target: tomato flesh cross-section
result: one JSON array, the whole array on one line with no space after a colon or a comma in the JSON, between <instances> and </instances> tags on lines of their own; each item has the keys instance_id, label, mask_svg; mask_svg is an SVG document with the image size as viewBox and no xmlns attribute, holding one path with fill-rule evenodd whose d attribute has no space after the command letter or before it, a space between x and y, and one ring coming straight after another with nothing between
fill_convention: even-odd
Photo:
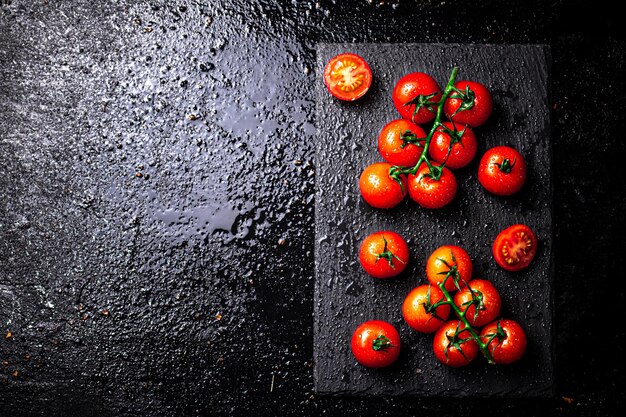
<instances>
[{"instance_id":1,"label":"tomato flesh cross-section","mask_svg":"<svg viewBox=\"0 0 626 417\"><path fill-rule=\"evenodd\" d=\"M332 95L341 100L348 101L354 101L361 97L367 92L371 85L372 81L372 73L370 68L363 58L355 54L345 53L336 56L329 61L324 70L324 81L327 88Z\"/></svg>"},{"instance_id":2,"label":"tomato flesh cross-section","mask_svg":"<svg viewBox=\"0 0 626 417\"><path fill-rule=\"evenodd\" d=\"M517 271L527 268L530 264L535 256L537 249L537 239L533 231L527 225L517 224L505 229L498 235L494 241L492 251L497 264L504 269L510 271Z\"/></svg>"}]
</instances>

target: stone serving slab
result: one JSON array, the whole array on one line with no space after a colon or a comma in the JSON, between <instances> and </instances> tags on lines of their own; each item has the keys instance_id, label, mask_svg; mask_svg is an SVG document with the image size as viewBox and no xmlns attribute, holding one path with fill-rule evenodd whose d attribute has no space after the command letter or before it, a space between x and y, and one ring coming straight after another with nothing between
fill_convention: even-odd
<instances>
[{"instance_id":1,"label":"stone serving slab","mask_svg":"<svg viewBox=\"0 0 626 417\"><path fill-rule=\"evenodd\" d=\"M317 48L316 225L315 261L314 372L316 392L325 394L439 396L458 397L546 397L553 395L553 334L552 189L549 97L550 49L539 45L381 44L319 44ZM364 167L381 159L376 146L377 137L383 125L399 116L391 100L391 92L397 80L408 72L419 71L429 73L444 87L453 66L461 67L457 80L468 79L484 83L494 95L494 111L489 121L475 130L479 145L477 157L469 166L456 172L460 188L454 201L442 210L428 211L409 200L389 211L373 209L362 201L358 188L358 178ZM503 300L502 316L516 320L525 328L529 341L526 354L518 363L508 366L490 366L480 356L468 367L454 370L439 363L432 352L432 336L414 332L404 323L400 307L411 288L426 282L424 271L426 259L433 250L444 243L465 247L474 261L474 276L491 280L500 292ZM497 145L513 146L524 155L528 165L528 180L521 192L509 199L490 195L478 184L476 172L480 157L487 149ZM386 229L397 231L408 240L411 251L410 265L400 277L382 281L368 277L358 263L358 249L361 241L370 233ZM384 370L370 370L357 364L350 350L350 338L357 325L369 319L387 320L399 330L402 340L402 352L396 364ZM363 99L354 103L339 102L327 92L321 76L326 62L335 55L345 52L357 53L369 63L374 75L372 87ZM526 223L537 233L539 250L532 266L520 273L509 273L497 267L491 254L491 243L500 230L515 223Z\"/></svg>"}]
</instances>

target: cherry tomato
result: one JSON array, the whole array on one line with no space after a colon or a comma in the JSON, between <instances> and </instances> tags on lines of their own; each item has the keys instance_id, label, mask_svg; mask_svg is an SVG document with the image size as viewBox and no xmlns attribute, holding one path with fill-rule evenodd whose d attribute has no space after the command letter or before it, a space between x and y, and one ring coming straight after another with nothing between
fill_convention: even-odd
<instances>
[{"instance_id":1,"label":"cherry tomato","mask_svg":"<svg viewBox=\"0 0 626 417\"><path fill-rule=\"evenodd\" d=\"M455 274L451 274L449 278L445 281L445 288L448 292L455 291L457 287L462 289L470 280L472 276L473 267L472 262L467 252L461 247L449 245L445 245L438 248L431 254L426 263L426 273L428 281L433 285L437 285L445 280L446 276L451 269L455 267L458 277L458 287L455 283Z\"/></svg>"},{"instance_id":2,"label":"cherry tomato","mask_svg":"<svg viewBox=\"0 0 626 417\"><path fill-rule=\"evenodd\" d=\"M521 224L516 224L501 231L495 239L492 248L493 255L497 264L504 269L508 271L518 271L527 268L535 257L537 249L538 243L537 239L534 233L528 226Z\"/></svg>"},{"instance_id":3,"label":"cherry tomato","mask_svg":"<svg viewBox=\"0 0 626 417\"><path fill-rule=\"evenodd\" d=\"M501 303L501 298L497 290L492 283L486 280L479 279L475 279L468 282L467 286L457 293L454 298L454 303L462 312L466 312L466 316L471 326L480 327L496 319L500 313Z\"/></svg>"},{"instance_id":4,"label":"cherry tomato","mask_svg":"<svg viewBox=\"0 0 626 417\"><path fill-rule=\"evenodd\" d=\"M435 80L430 76L424 73L419 72L415 72L406 75L399 80L395 86L392 95L393 102L402 117L415 123L420 124L427 123L434 119L437 111L438 105L432 103L438 103L441 98L441 89Z\"/></svg>"},{"instance_id":5,"label":"cherry tomato","mask_svg":"<svg viewBox=\"0 0 626 417\"><path fill-rule=\"evenodd\" d=\"M468 81L460 81L455 84L455 88L461 91L461 93L454 92L450 94L444 105L444 112L450 120L462 125L468 125L472 127L476 127L484 124L492 113L493 103L491 94L484 85L476 82Z\"/></svg>"},{"instance_id":6,"label":"cherry tomato","mask_svg":"<svg viewBox=\"0 0 626 417\"><path fill-rule=\"evenodd\" d=\"M372 368L380 368L388 366L395 362L400 352L401 346L401 342L399 334L395 328L390 324L384 321L376 320L372 320L363 323L357 327L353 334L351 341L351 349L356 359L361 365Z\"/></svg>"},{"instance_id":7,"label":"cherry tomato","mask_svg":"<svg viewBox=\"0 0 626 417\"><path fill-rule=\"evenodd\" d=\"M425 333L431 333L435 331L444 324L448 317L450 312L450 306L446 303L433 308L434 305L440 301L445 300L444 294L440 289L433 285L425 284L415 288L407 295L402 306L402 311L404 319L410 327L417 331Z\"/></svg>"},{"instance_id":8,"label":"cherry tomato","mask_svg":"<svg viewBox=\"0 0 626 417\"><path fill-rule=\"evenodd\" d=\"M470 163L476 154L477 146L476 138L471 128L467 126L463 127L449 122L443 122L444 127L439 126L433 135L428 151L431 158L440 164L446 161L445 165L451 169L458 169L464 167ZM451 140L453 144L450 150Z\"/></svg>"},{"instance_id":9,"label":"cherry tomato","mask_svg":"<svg viewBox=\"0 0 626 417\"><path fill-rule=\"evenodd\" d=\"M469 331L465 329L463 323L457 320L451 320L440 327L435 334L433 343L433 347L435 355L440 362L446 365L457 368L468 365L477 356L479 348L475 340L471 338Z\"/></svg>"},{"instance_id":10,"label":"cherry tomato","mask_svg":"<svg viewBox=\"0 0 626 417\"><path fill-rule=\"evenodd\" d=\"M526 164L523 157L519 152L512 148L504 146L499 146L491 149L486 152L481 159L478 172L478 179L485 189L491 193L501 196L509 196L519 191L522 187L526 178Z\"/></svg>"},{"instance_id":11,"label":"cherry tomato","mask_svg":"<svg viewBox=\"0 0 626 417\"><path fill-rule=\"evenodd\" d=\"M367 92L371 85L372 81L372 73L370 68L363 58L355 54L349 53L344 53L336 56L329 61L326 66L324 72L324 81L327 88L332 95L341 100L348 101L354 101L361 97Z\"/></svg>"},{"instance_id":12,"label":"cherry tomato","mask_svg":"<svg viewBox=\"0 0 626 417\"><path fill-rule=\"evenodd\" d=\"M441 175L437 180L430 177L430 168L424 163L419 168L415 174L409 174L408 181L409 196L423 208L432 209L442 208L453 200L457 190L457 182L455 176L447 167L443 167Z\"/></svg>"},{"instance_id":13,"label":"cherry tomato","mask_svg":"<svg viewBox=\"0 0 626 417\"><path fill-rule=\"evenodd\" d=\"M527 343L527 339L523 329L516 321L503 319L489 324L483 328L480 334L481 341L488 344L488 349L492 356L495 363L500 364L510 364L520 359L523 355L526 349Z\"/></svg>"},{"instance_id":14,"label":"cherry tomato","mask_svg":"<svg viewBox=\"0 0 626 417\"><path fill-rule=\"evenodd\" d=\"M390 231L380 231L367 236L363 241L360 247L359 255L359 259L362 266L368 274L376 278L387 278L395 276L401 273L406 267L409 260L409 251L408 246L404 239L397 233Z\"/></svg>"},{"instance_id":15,"label":"cherry tomato","mask_svg":"<svg viewBox=\"0 0 626 417\"><path fill-rule=\"evenodd\" d=\"M367 166L360 176L359 185L361 194L365 201L370 205L377 208L391 208L396 206L403 200L407 193L407 182L405 174L400 176L401 185L389 176L389 170L392 165L388 163L380 162Z\"/></svg>"},{"instance_id":16,"label":"cherry tomato","mask_svg":"<svg viewBox=\"0 0 626 417\"><path fill-rule=\"evenodd\" d=\"M397 119L385 125L380 134L378 140L378 148L381 155L386 161L394 165L409 167L415 166L423 150L423 140L419 141L427 136L423 129L417 125L405 119Z\"/></svg>"}]
</instances>

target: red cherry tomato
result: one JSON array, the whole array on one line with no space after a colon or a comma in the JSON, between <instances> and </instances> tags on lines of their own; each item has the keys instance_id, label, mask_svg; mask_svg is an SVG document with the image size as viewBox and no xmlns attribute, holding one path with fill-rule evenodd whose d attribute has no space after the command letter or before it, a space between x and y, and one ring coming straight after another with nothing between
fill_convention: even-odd
<instances>
[{"instance_id":1,"label":"red cherry tomato","mask_svg":"<svg viewBox=\"0 0 626 417\"><path fill-rule=\"evenodd\" d=\"M518 323L512 320L505 320L503 319L489 324L483 328L480 334L481 341L488 344L488 349L492 356L495 363L500 364L510 364L520 359L526 350L527 340L524 330Z\"/></svg>"},{"instance_id":2,"label":"red cherry tomato","mask_svg":"<svg viewBox=\"0 0 626 417\"><path fill-rule=\"evenodd\" d=\"M454 298L454 304L465 314L471 326L480 327L496 319L500 313L501 303L501 298L497 290L492 283L486 280L479 279L475 279L468 282L467 286L456 294Z\"/></svg>"},{"instance_id":3,"label":"red cherry tomato","mask_svg":"<svg viewBox=\"0 0 626 417\"><path fill-rule=\"evenodd\" d=\"M433 347L435 355L440 362L446 365L457 368L468 365L478 355L478 345L475 340L471 339L469 331L465 329L463 323L457 320L451 320L438 329L434 337L433 343Z\"/></svg>"},{"instance_id":4,"label":"red cherry tomato","mask_svg":"<svg viewBox=\"0 0 626 417\"><path fill-rule=\"evenodd\" d=\"M498 234L494 241L492 248L493 255L497 264L504 269L508 271L518 271L527 268L535 257L537 249L538 243L537 239L534 233L528 226L521 224L516 224L505 229Z\"/></svg>"},{"instance_id":5,"label":"red cherry tomato","mask_svg":"<svg viewBox=\"0 0 626 417\"><path fill-rule=\"evenodd\" d=\"M519 191L522 187L526 178L526 164L523 157L519 152L512 148L504 146L499 146L491 149L486 152L481 159L478 172L478 179L484 188L491 193L501 196L509 196Z\"/></svg>"},{"instance_id":6,"label":"red cherry tomato","mask_svg":"<svg viewBox=\"0 0 626 417\"><path fill-rule=\"evenodd\" d=\"M376 320L372 320L363 323L357 327L353 334L351 341L351 349L356 359L361 365L372 368L380 368L388 366L395 362L400 352L401 346L400 336L396 329L390 324L384 321Z\"/></svg>"},{"instance_id":7,"label":"red cherry tomato","mask_svg":"<svg viewBox=\"0 0 626 417\"><path fill-rule=\"evenodd\" d=\"M348 101L354 101L361 97L367 92L371 85L372 81L372 73L370 68L363 58L355 54L349 53L345 53L336 56L329 61L324 70L324 81L327 88L332 95L341 100Z\"/></svg>"},{"instance_id":8,"label":"red cherry tomato","mask_svg":"<svg viewBox=\"0 0 626 417\"><path fill-rule=\"evenodd\" d=\"M426 164L422 164L415 174L410 174L408 178L408 186L410 198L419 204L422 208L433 209L442 208L453 200L457 190L457 182L455 176L447 167L443 167L441 176L436 180L430 177L430 169Z\"/></svg>"},{"instance_id":9,"label":"red cherry tomato","mask_svg":"<svg viewBox=\"0 0 626 417\"><path fill-rule=\"evenodd\" d=\"M446 276L454 267L458 275L458 287L461 289L469 282L472 276L473 267L472 262L467 252L461 247L449 245L445 245L438 248L431 254L426 263L426 273L428 281L432 284L436 286L445 280L445 289L449 292L455 291L457 287L455 284L455 278L456 274L452 273L447 280Z\"/></svg>"},{"instance_id":10,"label":"red cherry tomato","mask_svg":"<svg viewBox=\"0 0 626 417\"><path fill-rule=\"evenodd\" d=\"M424 73L419 72L415 72L406 75L399 80L393 90L392 97L395 106L402 117L415 123L420 124L427 123L434 119L438 106L432 103L438 103L441 98L441 89L435 80L430 76Z\"/></svg>"},{"instance_id":11,"label":"red cherry tomato","mask_svg":"<svg viewBox=\"0 0 626 417\"><path fill-rule=\"evenodd\" d=\"M383 209L395 207L403 200L407 193L407 183L405 174L400 176L401 185L389 176L389 170L392 165L388 163L380 162L371 165L365 168L360 177L359 184L361 194L364 200L370 205L374 207Z\"/></svg>"},{"instance_id":12,"label":"red cherry tomato","mask_svg":"<svg viewBox=\"0 0 626 417\"><path fill-rule=\"evenodd\" d=\"M407 266L409 259L409 251L408 246L404 239L397 233L390 231L380 231L367 236L363 241L360 247L359 256L359 261L366 272L373 277L382 279L392 277L401 273Z\"/></svg>"},{"instance_id":13,"label":"red cherry tomato","mask_svg":"<svg viewBox=\"0 0 626 417\"><path fill-rule=\"evenodd\" d=\"M477 143L476 138L471 128L467 126L463 127L449 122L443 122L444 127L438 127L433 136L428 150L431 158L435 161L441 164L445 161L445 165L451 169L458 169L464 167L470 163L476 154L477 148ZM452 148L450 150L450 142L453 142Z\"/></svg>"},{"instance_id":14,"label":"red cherry tomato","mask_svg":"<svg viewBox=\"0 0 626 417\"><path fill-rule=\"evenodd\" d=\"M450 312L450 305L444 304L434 307L439 301L445 300L444 294L440 289L433 285L425 284L415 288L407 295L402 306L402 311L404 319L411 328L417 331L425 333L431 333L435 331L444 324L448 317Z\"/></svg>"},{"instance_id":15,"label":"red cherry tomato","mask_svg":"<svg viewBox=\"0 0 626 417\"><path fill-rule=\"evenodd\" d=\"M458 124L476 127L484 124L492 113L493 103L491 94L486 87L479 83L470 81L460 81L455 84L455 88L462 92L460 93L454 92L450 94L444 105L444 112L448 118Z\"/></svg>"},{"instance_id":16,"label":"red cherry tomato","mask_svg":"<svg viewBox=\"0 0 626 417\"><path fill-rule=\"evenodd\" d=\"M417 125L405 119L397 119L385 125L380 134L378 140L378 148L381 155L386 161L394 165L409 167L415 166L422 152L423 146L423 140L419 141L427 136L423 129Z\"/></svg>"}]
</instances>

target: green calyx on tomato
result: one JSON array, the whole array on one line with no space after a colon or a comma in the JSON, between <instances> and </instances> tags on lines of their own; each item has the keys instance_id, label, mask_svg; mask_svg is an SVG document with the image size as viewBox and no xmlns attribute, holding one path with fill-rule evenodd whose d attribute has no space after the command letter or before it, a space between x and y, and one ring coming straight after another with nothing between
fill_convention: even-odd
<instances>
[{"instance_id":1,"label":"green calyx on tomato","mask_svg":"<svg viewBox=\"0 0 626 417\"><path fill-rule=\"evenodd\" d=\"M372 349L375 351L379 351L383 350L383 351L394 346L389 338L388 338L384 335L381 334L376 338L372 341Z\"/></svg>"},{"instance_id":2,"label":"green calyx on tomato","mask_svg":"<svg viewBox=\"0 0 626 417\"><path fill-rule=\"evenodd\" d=\"M404 264L404 263L401 258L394 254L390 251L388 249L388 243L384 236L383 237L384 247L382 252L378 254L376 258L376 262L381 259L385 259L388 263L391 268L395 269L395 266L393 262L394 258L400 262L400 263Z\"/></svg>"},{"instance_id":3,"label":"green calyx on tomato","mask_svg":"<svg viewBox=\"0 0 626 417\"><path fill-rule=\"evenodd\" d=\"M434 318L444 321L445 320L437 315L437 309L442 305L446 304L445 300L441 299L434 303L431 302L431 287L429 284L428 288L426 300L422 304L426 313L431 315L433 319Z\"/></svg>"},{"instance_id":4,"label":"green calyx on tomato","mask_svg":"<svg viewBox=\"0 0 626 417\"><path fill-rule=\"evenodd\" d=\"M473 108L475 104L475 95L474 91L470 89L469 85L462 91L453 87L454 93L450 95L450 98L459 99L462 101L458 109L453 113L451 118L460 112L465 110L469 110Z\"/></svg>"},{"instance_id":5,"label":"green calyx on tomato","mask_svg":"<svg viewBox=\"0 0 626 417\"><path fill-rule=\"evenodd\" d=\"M435 181L437 181L441 178L443 171L443 166L441 165L433 165L429 163L426 164L429 166L429 172L423 175L423 178L429 178Z\"/></svg>"},{"instance_id":6,"label":"green calyx on tomato","mask_svg":"<svg viewBox=\"0 0 626 417\"><path fill-rule=\"evenodd\" d=\"M452 121L453 129L450 128L444 124L440 125L440 130L446 133L450 136L451 140L451 144L449 147L449 151L451 151L452 147L455 143L462 143L462 137L467 129L466 125L462 130L458 130L455 123Z\"/></svg>"},{"instance_id":7,"label":"green calyx on tomato","mask_svg":"<svg viewBox=\"0 0 626 417\"><path fill-rule=\"evenodd\" d=\"M440 92L436 92L426 95L421 95L421 94L417 96L411 100L406 102L402 105L403 107L408 106L415 106L412 113L412 120L420 109L424 108L432 113L436 113L434 106L439 104L439 102L434 102L430 100L441 93Z\"/></svg>"},{"instance_id":8,"label":"green calyx on tomato","mask_svg":"<svg viewBox=\"0 0 626 417\"><path fill-rule=\"evenodd\" d=\"M497 328L495 333L491 333L484 335L487 340L486 345L490 345L493 340L497 338L498 342L493 347L491 351L492 356L495 350L502 342L506 336L506 334L503 329L499 320L497 323Z\"/></svg>"},{"instance_id":9,"label":"green calyx on tomato","mask_svg":"<svg viewBox=\"0 0 626 417\"><path fill-rule=\"evenodd\" d=\"M462 311L467 311L471 305L475 306L473 318L474 322L478 317L479 311L486 309L483 300L483 295L481 291L475 290L468 286L471 295L471 299L460 305L465 309Z\"/></svg>"},{"instance_id":10,"label":"green calyx on tomato","mask_svg":"<svg viewBox=\"0 0 626 417\"><path fill-rule=\"evenodd\" d=\"M400 185L401 189L401 190L404 194L405 189L405 185L403 179L407 176L402 172L404 171L403 167L397 166L395 165L390 167L389 173L389 177Z\"/></svg>"},{"instance_id":11,"label":"green calyx on tomato","mask_svg":"<svg viewBox=\"0 0 626 417\"><path fill-rule=\"evenodd\" d=\"M509 159L504 159L501 164L495 163L498 167L500 171L506 174L510 173L514 167L517 161L517 158L514 158L513 162L511 163Z\"/></svg>"},{"instance_id":12,"label":"green calyx on tomato","mask_svg":"<svg viewBox=\"0 0 626 417\"><path fill-rule=\"evenodd\" d=\"M424 139L425 138L418 138L414 133L409 130L406 130L406 131L400 134L400 138L403 142L401 146L402 149L409 145L410 144L414 144L419 147L423 147L422 141L423 143Z\"/></svg>"},{"instance_id":13,"label":"green calyx on tomato","mask_svg":"<svg viewBox=\"0 0 626 417\"><path fill-rule=\"evenodd\" d=\"M437 259L448 268L448 270L439 272L438 275L445 275L443 282L444 284L451 277L452 277L455 288L459 290L461 289L460 285L461 277L458 271L457 261L453 251L450 249L450 254L451 258L455 265L450 265L447 260L442 258Z\"/></svg>"},{"instance_id":14,"label":"green calyx on tomato","mask_svg":"<svg viewBox=\"0 0 626 417\"><path fill-rule=\"evenodd\" d=\"M446 334L448 344L445 349L444 352L446 359L449 359L449 351L453 346L469 363L471 359L468 359L463 350L462 344L469 341L473 339L472 337L468 337L462 338L461 333L467 332L467 328L461 328L462 322L459 322L457 326L453 335Z\"/></svg>"}]
</instances>

